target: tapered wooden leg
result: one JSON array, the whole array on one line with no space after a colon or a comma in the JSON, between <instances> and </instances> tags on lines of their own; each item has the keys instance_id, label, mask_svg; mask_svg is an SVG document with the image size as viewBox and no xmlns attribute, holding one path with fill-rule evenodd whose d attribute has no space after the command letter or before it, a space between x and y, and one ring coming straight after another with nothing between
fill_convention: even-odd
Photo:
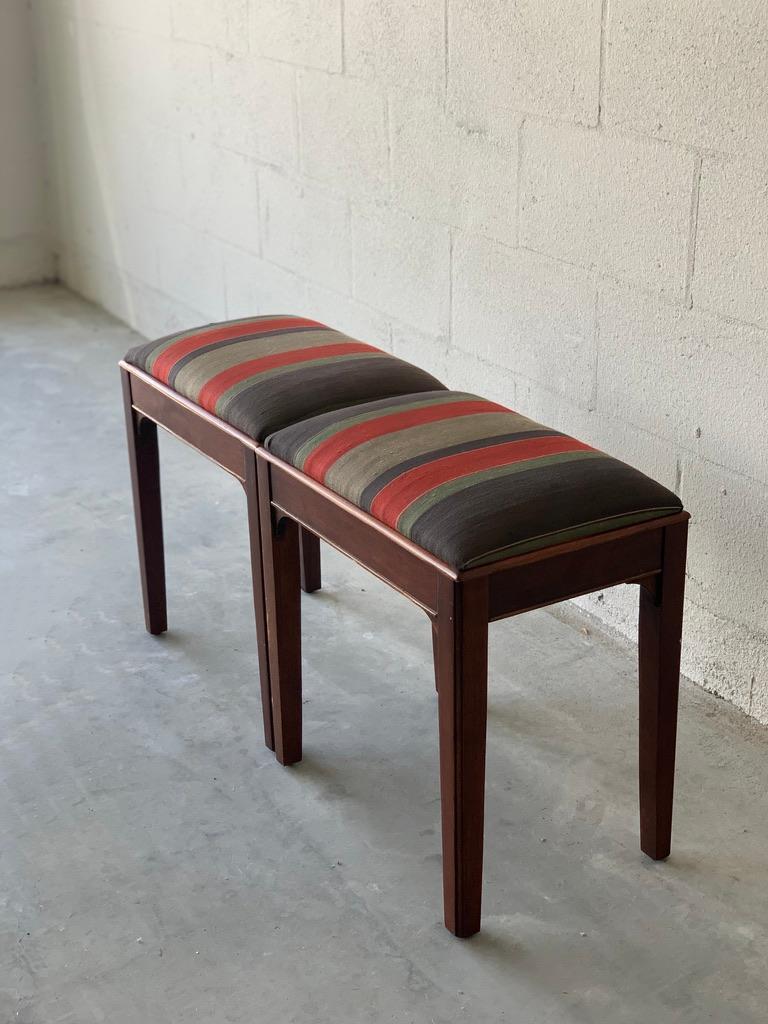
<instances>
[{"instance_id":1,"label":"tapered wooden leg","mask_svg":"<svg viewBox=\"0 0 768 1024\"><path fill-rule=\"evenodd\" d=\"M443 864L444 916L446 927L458 937L469 937L479 930L481 916L487 691L488 579L459 583L445 579L440 581L437 623L437 660Z\"/></svg>"},{"instance_id":2,"label":"tapered wooden leg","mask_svg":"<svg viewBox=\"0 0 768 1024\"><path fill-rule=\"evenodd\" d=\"M142 592L146 629L157 636L167 630L166 592L157 425L136 411L132 405L130 375L121 369L129 458Z\"/></svg>"},{"instance_id":3,"label":"tapered wooden leg","mask_svg":"<svg viewBox=\"0 0 768 1024\"><path fill-rule=\"evenodd\" d=\"M320 542L318 537L306 528L299 526L300 549L301 588L304 592L309 594L321 589L321 573Z\"/></svg>"},{"instance_id":4,"label":"tapered wooden leg","mask_svg":"<svg viewBox=\"0 0 768 1024\"><path fill-rule=\"evenodd\" d=\"M248 451L245 456L245 473L244 488L246 493L253 593L256 627L259 674L262 704L265 744L271 750L275 749L267 631L267 626L261 549L259 497L256 453Z\"/></svg>"},{"instance_id":5,"label":"tapered wooden leg","mask_svg":"<svg viewBox=\"0 0 768 1024\"><path fill-rule=\"evenodd\" d=\"M271 505L269 463L258 457L258 479L262 560L269 654L269 672L276 757L281 764L289 765L301 761L302 751L301 652L300 621L300 552L298 524L285 516L277 521Z\"/></svg>"},{"instance_id":6,"label":"tapered wooden leg","mask_svg":"<svg viewBox=\"0 0 768 1024\"><path fill-rule=\"evenodd\" d=\"M662 573L647 587L640 587L639 640L639 772L641 849L650 857L657 860L666 858L670 854L675 760L676 735L686 554L687 522L665 528Z\"/></svg>"}]
</instances>

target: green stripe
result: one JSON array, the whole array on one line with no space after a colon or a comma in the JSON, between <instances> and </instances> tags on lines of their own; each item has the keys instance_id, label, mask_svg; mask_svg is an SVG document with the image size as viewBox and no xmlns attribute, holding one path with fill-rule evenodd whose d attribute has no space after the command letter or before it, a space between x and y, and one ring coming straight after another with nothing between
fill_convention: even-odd
<instances>
[{"instance_id":1,"label":"green stripe","mask_svg":"<svg viewBox=\"0 0 768 1024\"><path fill-rule=\"evenodd\" d=\"M262 334L248 335L222 343L214 343L214 347L205 346L202 351L191 353L186 364L175 374L174 388L186 394L198 396L205 384L219 374L245 362L287 352L316 348L347 341L346 337L325 329L307 329L300 332L289 331L266 336ZM329 343L329 334L335 339ZM355 343L350 339L349 344Z\"/></svg>"},{"instance_id":2,"label":"green stripe","mask_svg":"<svg viewBox=\"0 0 768 1024\"><path fill-rule=\"evenodd\" d=\"M489 480L514 475L531 469L532 464L543 467L566 462L597 458L609 458L605 454L596 450L566 452L540 457L535 457L511 464L494 467L454 478L430 490L410 504L401 514L395 527L399 531L409 538L418 518L431 507L449 496L474 485Z\"/></svg>"},{"instance_id":3,"label":"green stripe","mask_svg":"<svg viewBox=\"0 0 768 1024\"><path fill-rule=\"evenodd\" d=\"M438 395L433 395L425 399L405 401L401 404L388 406L384 409L378 409L339 420L318 432L303 443L293 459L293 463L297 468L302 468L306 460L315 448L339 432L355 426L360 423L377 419L408 410L421 408L451 402L468 399L476 399L474 395L452 392L448 392Z\"/></svg>"}]
</instances>

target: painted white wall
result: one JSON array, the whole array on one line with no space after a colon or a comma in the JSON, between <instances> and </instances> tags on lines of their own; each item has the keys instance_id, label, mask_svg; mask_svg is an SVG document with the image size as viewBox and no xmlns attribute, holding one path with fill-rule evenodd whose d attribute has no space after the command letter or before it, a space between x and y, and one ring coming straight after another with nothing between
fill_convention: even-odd
<instances>
[{"instance_id":1,"label":"painted white wall","mask_svg":"<svg viewBox=\"0 0 768 1024\"><path fill-rule=\"evenodd\" d=\"M416 361L462 389L475 389L628 460L679 492L692 514L684 672L768 723L768 4L757 0L339 0L34 0L48 86L63 277L150 337L199 321L277 310L309 314ZM627 588L581 602L605 621L634 636L636 592Z\"/></svg>"},{"instance_id":2,"label":"painted white wall","mask_svg":"<svg viewBox=\"0 0 768 1024\"><path fill-rule=\"evenodd\" d=\"M0 287L40 281L54 276L54 264L49 229L44 152L36 74L31 12L27 0L0 0Z\"/></svg>"}]
</instances>

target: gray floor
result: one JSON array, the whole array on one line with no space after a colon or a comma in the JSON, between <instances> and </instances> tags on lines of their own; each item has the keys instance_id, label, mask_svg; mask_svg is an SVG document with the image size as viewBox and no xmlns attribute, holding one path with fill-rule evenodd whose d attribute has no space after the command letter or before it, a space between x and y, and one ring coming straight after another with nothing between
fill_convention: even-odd
<instances>
[{"instance_id":1,"label":"gray floor","mask_svg":"<svg viewBox=\"0 0 768 1024\"><path fill-rule=\"evenodd\" d=\"M683 694L674 853L665 865L652 864L638 850L635 769L635 681L632 651L564 617L541 611L492 627L484 932L468 943L450 938L440 923L440 860L435 707L427 620L403 599L333 552L325 551L325 590L304 600L306 759L300 767L282 770L262 744L242 495L236 483L172 439L163 444L171 631L159 640L143 633L115 361L133 340L129 330L62 289L46 288L0 293L3 456L0 544L4 682L0 698L0 1024L167 1022L502 1022L754 1022L766 1020L768 857L768 735L724 704L687 685Z\"/></svg>"}]
</instances>

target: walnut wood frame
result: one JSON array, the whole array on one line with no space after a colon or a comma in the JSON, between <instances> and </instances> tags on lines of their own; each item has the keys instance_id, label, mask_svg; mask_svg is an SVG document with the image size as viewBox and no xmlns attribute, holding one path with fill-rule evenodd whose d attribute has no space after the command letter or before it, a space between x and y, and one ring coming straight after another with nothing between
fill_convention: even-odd
<instances>
[{"instance_id":1,"label":"walnut wood frame","mask_svg":"<svg viewBox=\"0 0 768 1024\"><path fill-rule=\"evenodd\" d=\"M157 635L167 630L166 591L157 430L158 425L202 453L238 480L244 488L247 506L259 672L265 741L268 748L274 750L274 734L259 524L259 502L255 452L259 447L257 443L133 366L121 361L120 365L138 549L139 564L146 630ZM320 542L315 534L300 528L300 586L308 594L321 588Z\"/></svg>"},{"instance_id":2,"label":"walnut wood frame","mask_svg":"<svg viewBox=\"0 0 768 1024\"><path fill-rule=\"evenodd\" d=\"M299 588L303 568L305 590L319 585L318 536L359 563L421 607L431 619L438 703L445 926L457 936L468 937L480 929L487 701L487 635L489 622L622 583L639 584L639 780L641 849L653 859L665 859L670 851L678 692L688 512L505 559L479 568L457 572L349 502L270 454L255 442L136 369L122 363L141 572L147 628L156 633L165 628L165 598L156 437L156 423L207 455L242 482L247 498L266 742L284 765L301 759L301 656Z\"/></svg>"}]
</instances>

